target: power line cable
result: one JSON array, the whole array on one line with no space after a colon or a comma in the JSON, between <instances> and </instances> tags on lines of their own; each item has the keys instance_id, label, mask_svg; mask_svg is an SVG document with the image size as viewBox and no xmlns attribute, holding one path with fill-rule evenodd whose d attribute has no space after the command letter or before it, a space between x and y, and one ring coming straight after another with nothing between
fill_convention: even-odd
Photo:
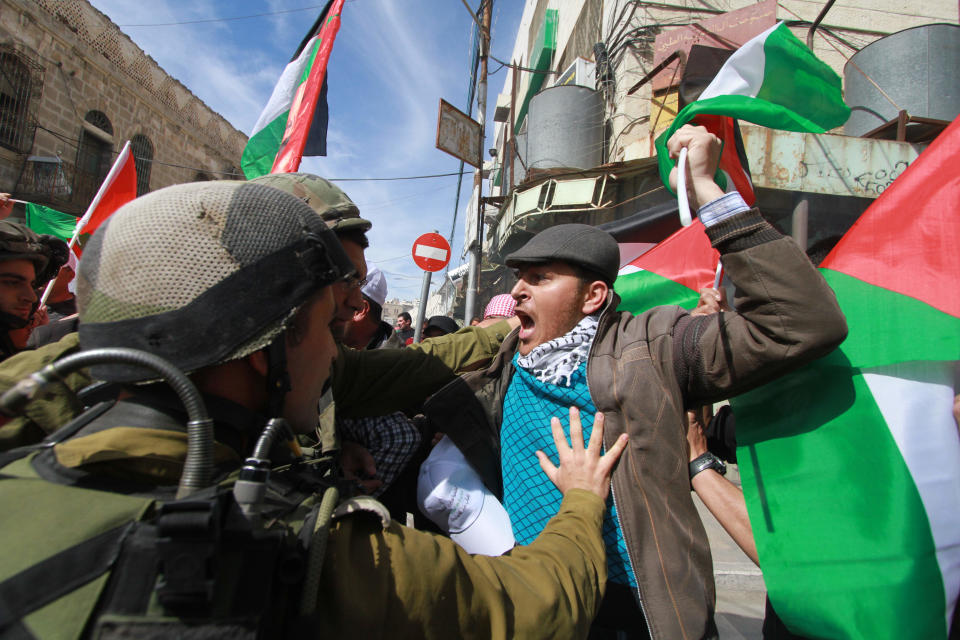
<instances>
[{"instance_id":1,"label":"power line cable","mask_svg":"<svg viewBox=\"0 0 960 640\"><path fill-rule=\"evenodd\" d=\"M332 182L373 181L391 181L414 180L466 175L468 172L460 171L456 172L414 176L386 177L382 178L372 177L344 178L325 178ZM166 162L155 159L137 158L161 165L207 173L219 174L243 179L244 176L240 173L225 171L220 171L211 169ZM71 137L67 134L53 130L38 124L37 128L46 131L63 142L73 145L76 149L80 145L80 140ZM119 155L119 151L111 150L113 156Z\"/></svg>"}]
</instances>

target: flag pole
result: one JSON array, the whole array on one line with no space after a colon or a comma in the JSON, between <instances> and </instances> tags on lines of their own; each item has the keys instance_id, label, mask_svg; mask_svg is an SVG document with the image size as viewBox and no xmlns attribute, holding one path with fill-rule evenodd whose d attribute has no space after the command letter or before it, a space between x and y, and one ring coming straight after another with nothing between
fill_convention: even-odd
<instances>
[{"instance_id":1,"label":"flag pole","mask_svg":"<svg viewBox=\"0 0 960 640\"><path fill-rule=\"evenodd\" d=\"M59 270L58 272L48 283L42 295L38 304L40 307L44 306L52 291L52 289L56 281L59 278L60 272Z\"/></svg>"},{"instance_id":2,"label":"flag pole","mask_svg":"<svg viewBox=\"0 0 960 640\"><path fill-rule=\"evenodd\" d=\"M678 205L681 224L685 227L690 225L692 221L686 186L686 177L687 147L682 147L679 153L678 165L677 186Z\"/></svg>"},{"instance_id":3,"label":"flag pole","mask_svg":"<svg viewBox=\"0 0 960 640\"><path fill-rule=\"evenodd\" d=\"M722 280L723 274L723 270L722 259L718 258L713 288L719 290L720 284Z\"/></svg>"},{"instance_id":4,"label":"flag pole","mask_svg":"<svg viewBox=\"0 0 960 640\"><path fill-rule=\"evenodd\" d=\"M72 251L82 230L86 225L102 199L107 190L112 183L130 155L130 141L127 140L113 165L101 184L85 213L78 221L71 239L67 244L68 252ZM59 273L49 281L39 301L39 305L43 306L48 298L59 275Z\"/></svg>"}]
</instances>

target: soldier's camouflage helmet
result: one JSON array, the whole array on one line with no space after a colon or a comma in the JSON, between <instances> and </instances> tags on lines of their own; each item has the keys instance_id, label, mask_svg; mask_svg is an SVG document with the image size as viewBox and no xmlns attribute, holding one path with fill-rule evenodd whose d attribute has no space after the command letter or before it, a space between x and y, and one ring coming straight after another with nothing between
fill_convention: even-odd
<instances>
[{"instance_id":1,"label":"soldier's camouflage helmet","mask_svg":"<svg viewBox=\"0 0 960 640\"><path fill-rule=\"evenodd\" d=\"M350 198L339 188L324 178L309 173L283 173L263 175L250 181L254 183L263 184L291 193L305 202L322 218L331 229L338 232L355 229L366 232L373 226L371 222L359 216L359 210Z\"/></svg>"},{"instance_id":2,"label":"soldier's camouflage helmet","mask_svg":"<svg viewBox=\"0 0 960 640\"><path fill-rule=\"evenodd\" d=\"M314 292L353 273L353 266L336 237L305 203L285 192L250 182L216 181L173 186L153 192L124 205L105 222L86 245L77 278L77 295L80 318L79 340L84 350L106 347L127 347L145 350L168 360L185 372L240 358L271 344L286 327L298 307ZM127 382L151 379L151 373L121 364L93 367L94 376L108 381Z\"/></svg>"},{"instance_id":3,"label":"soldier's camouflage helmet","mask_svg":"<svg viewBox=\"0 0 960 640\"><path fill-rule=\"evenodd\" d=\"M62 265L66 263L68 258L68 250L65 242L55 237L46 235L39 235L30 229L18 223L8 220L1 220L0 225L0 261L22 259L32 261L35 266L37 285L43 284L56 275Z\"/></svg>"}]
</instances>

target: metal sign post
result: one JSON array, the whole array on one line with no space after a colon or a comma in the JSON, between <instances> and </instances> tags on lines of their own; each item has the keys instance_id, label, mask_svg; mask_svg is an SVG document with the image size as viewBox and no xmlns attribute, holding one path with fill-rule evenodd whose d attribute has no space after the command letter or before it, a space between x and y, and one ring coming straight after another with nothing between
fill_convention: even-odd
<instances>
[{"instance_id":1,"label":"metal sign post","mask_svg":"<svg viewBox=\"0 0 960 640\"><path fill-rule=\"evenodd\" d=\"M423 276L421 289L420 300L416 317L415 331L413 339L414 344L421 341L428 294L431 282L432 272L426 270Z\"/></svg>"},{"instance_id":2,"label":"metal sign post","mask_svg":"<svg viewBox=\"0 0 960 640\"><path fill-rule=\"evenodd\" d=\"M414 342L420 342L432 272L439 271L446 267L450 259L450 244L436 231L421 235L415 241L412 248L412 254L415 264L424 271L421 294L414 335Z\"/></svg>"}]
</instances>

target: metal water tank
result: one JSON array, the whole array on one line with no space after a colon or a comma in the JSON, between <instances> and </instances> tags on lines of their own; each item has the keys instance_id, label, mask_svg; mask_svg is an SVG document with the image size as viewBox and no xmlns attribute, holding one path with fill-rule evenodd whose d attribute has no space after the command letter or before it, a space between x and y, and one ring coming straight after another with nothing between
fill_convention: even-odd
<instances>
[{"instance_id":1,"label":"metal water tank","mask_svg":"<svg viewBox=\"0 0 960 640\"><path fill-rule=\"evenodd\" d=\"M601 95L593 89L576 85L562 85L545 89L532 98L529 105L527 135L527 169L562 168L588 169L601 165L603 155L603 105Z\"/></svg>"},{"instance_id":2,"label":"metal water tank","mask_svg":"<svg viewBox=\"0 0 960 640\"><path fill-rule=\"evenodd\" d=\"M864 75L868 76L902 109L906 110L909 115L951 121L960 114L960 75L957 68L960 63L960 26L952 24L932 24L907 29L887 36L873 42L854 54L844 68L845 100L853 112L844 127L844 133L851 136L860 136L897 117L899 111Z\"/></svg>"}]
</instances>

